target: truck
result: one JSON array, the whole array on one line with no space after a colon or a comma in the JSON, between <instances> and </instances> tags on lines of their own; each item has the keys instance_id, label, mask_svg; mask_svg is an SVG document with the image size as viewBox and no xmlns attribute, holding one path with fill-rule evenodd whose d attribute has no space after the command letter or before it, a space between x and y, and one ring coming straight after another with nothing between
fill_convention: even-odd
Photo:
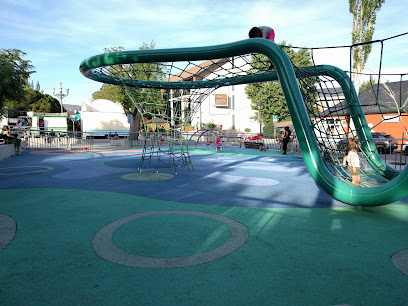
<instances>
[{"instance_id":1,"label":"truck","mask_svg":"<svg viewBox=\"0 0 408 306\"><path fill-rule=\"evenodd\" d=\"M28 119L32 136L38 134L38 131L48 131L52 130L56 133L58 133L61 135L67 135L67 123L68 113L49 113L35 112L29 111L26 118Z\"/></svg>"},{"instance_id":2,"label":"truck","mask_svg":"<svg viewBox=\"0 0 408 306\"><path fill-rule=\"evenodd\" d=\"M99 99L92 101L83 101L81 107L80 115L81 121L81 131L87 133L92 133L94 137L107 137L110 133L114 134L116 132L120 136L128 135L130 126L127 115L125 114L121 105L108 100Z\"/></svg>"}]
</instances>

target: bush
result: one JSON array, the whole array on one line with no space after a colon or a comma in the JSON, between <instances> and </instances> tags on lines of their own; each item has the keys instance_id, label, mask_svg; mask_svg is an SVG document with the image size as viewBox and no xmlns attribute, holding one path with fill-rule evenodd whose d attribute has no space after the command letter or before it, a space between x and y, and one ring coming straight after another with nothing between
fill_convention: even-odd
<instances>
[{"instance_id":1,"label":"bush","mask_svg":"<svg viewBox=\"0 0 408 306\"><path fill-rule=\"evenodd\" d=\"M263 129L263 133L265 138L273 139L274 138L273 133L274 135L274 123L272 122L268 122L264 125Z\"/></svg>"},{"instance_id":2,"label":"bush","mask_svg":"<svg viewBox=\"0 0 408 306\"><path fill-rule=\"evenodd\" d=\"M216 128L216 124L213 122L208 123L207 125L209 129L213 129Z\"/></svg>"}]
</instances>

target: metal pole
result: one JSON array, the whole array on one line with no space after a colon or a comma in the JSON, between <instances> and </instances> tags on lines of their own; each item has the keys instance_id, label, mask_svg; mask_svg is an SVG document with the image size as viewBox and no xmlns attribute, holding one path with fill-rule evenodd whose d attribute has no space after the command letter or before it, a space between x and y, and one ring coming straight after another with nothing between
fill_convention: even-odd
<instances>
[{"instance_id":1,"label":"metal pole","mask_svg":"<svg viewBox=\"0 0 408 306\"><path fill-rule=\"evenodd\" d=\"M258 112L258 119L260 123L260 134L262 134L262 112L261 112L263 108L263 104L262 102L258 102L257 104Z\"/></svg>"},{"instance_id":2,"label":"metal pole","mask_svg":"<svg viewBox=\"0 0 408 306\"><path fill-rule=\"evenodd\" d=\"M58 91L59 92L55 93L55 88L53 88L53 95L59 98L61 111L61 115L63 112L63 98L69 95L69 91L68 87L66 90L66 94L63 93L62 86L62 82L59 82L59 86Z\"/></svg>"}]
</instances>

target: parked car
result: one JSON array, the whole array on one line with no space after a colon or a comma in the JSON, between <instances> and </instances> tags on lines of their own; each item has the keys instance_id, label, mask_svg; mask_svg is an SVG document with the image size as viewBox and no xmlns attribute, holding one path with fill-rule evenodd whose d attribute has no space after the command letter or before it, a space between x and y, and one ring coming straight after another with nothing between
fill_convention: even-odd
<instances>
[{"instance_id":1,"label":"parked car","mask_svg":"<svg viewBox=\"0 0 408 306\"><path fill-rule=\"evenodd\" d=\"M379 154L389 153L398 148L398 141L394 138L387 134L383 133L372 133L372 136L378 152ZM337 148L341 151L345 151L347 140L347 138L345 138L340 140L337 144ZM408 153L408 148L407 151Z\"/></svg>"},{"instance_id":2,"label":"parked car","mask_svg":"<svg viewBox=\"0 0 408 306\"><path fill-rule=\"evenodd\" d=\"M398 141L394 138L387 134L383 133L372 133L372 136L378 152L381 153L391 152L396 149L398 148Z\"/></svg>"}]
</instances>

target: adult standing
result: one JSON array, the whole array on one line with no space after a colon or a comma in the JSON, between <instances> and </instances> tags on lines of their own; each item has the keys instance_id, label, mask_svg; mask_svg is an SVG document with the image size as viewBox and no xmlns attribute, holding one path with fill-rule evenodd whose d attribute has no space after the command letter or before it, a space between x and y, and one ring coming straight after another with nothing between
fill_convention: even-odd
<instances>
[{"instance_id":1,"label":"adult standing","mask_svg":"<svg viewBox=\"0 0 408 306\"><path fill-rule=\"evenodd\" d=\"M284 129L283 143L283 154L286 155L287 153L287 146L291 138L290 139L291 135L291 131L287 125Z\"/></svg>"}]
</instances>

